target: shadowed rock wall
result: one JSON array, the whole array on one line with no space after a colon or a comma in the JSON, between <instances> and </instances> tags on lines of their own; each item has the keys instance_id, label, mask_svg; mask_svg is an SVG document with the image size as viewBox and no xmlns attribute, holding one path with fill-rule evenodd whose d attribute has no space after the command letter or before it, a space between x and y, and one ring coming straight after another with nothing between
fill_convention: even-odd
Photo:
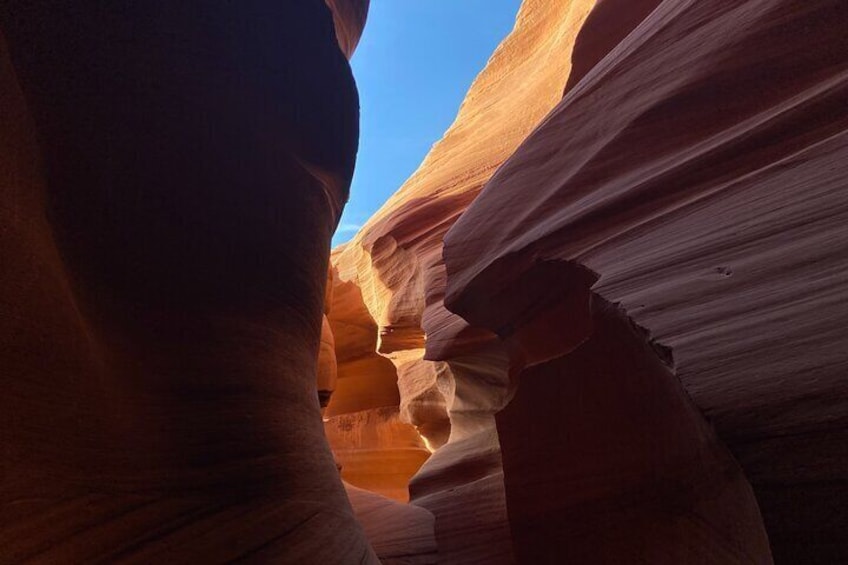
<instances>
[{"instance_id":1,"label":"shadowed rock wall","mask_svg":"<svg viewBox=\"0 0 848 565\"><path fill-rule=\"evenodd\" d=\"M507 472L507 502L515 535L538 545L541 532L522 531L521 517L558 515L564 534L576 523L608 529L625 514L621 506L595 518L579 505L587 486L579 472L564 470L573 461L599 464L633 449L586 452L590 439L601 439L629 413L636 428L653 417L649 412L637 417L627 403L614 410L615 396L628 389L630 375L611 376L625 342L598 343L608 326L595 326L574 352L562 349L561 323L584 319L597 302L580 299L579 268L557 279L546 274L544 265L574 265L594 272L593 294L617 305L673 355L673 370L688 394L738 460L758 499L776 563L834 563L846 560L846 431L848 392L844 377L848 359L843 327L848 319L844 290L848 267L844 182L848 152L848 39L848 9L843 2L752 1L728 3L667 0L569 89L564 99L501 169L445 238L449 307L473 324L497 331L513 348L514 366L539 365L520 373L518 397L497 419ZM565 493L553 507L527 501L541 487L525 476L528 469L558 484ZM761 562L750 545L734 556L716 557L706 543L698 562ZM532 424L555 448L545 452L544 441L507 440L504 434ZM618 547L594 535L585 536L585 554L578 542L561 555L591 555L594 547ZM702 525L734 523L709 519L691 498L678 511L696 511ZM566 409L586 414L566 426L549 411ZM643 540L634 541L646 562L657 562ZM549 400L559 390L571 392L554 409ZM598 378L609 383L606 397L594 393ZM621 562L615 555L601 554L600 562ZM630 402L643 404L650 399L632 393ZM520 405L548 408L521 414ZM625 459L612 469L628 469Z\"/></svg>"},{"instance_id":2,"label":"shadowed rock wall","mask_svg":"<svg viewBox=\"0 0 848 565\"><path fill-rule=\"evenodd\" d=\"M373 348L396 364L402 417L426 436L450 419L450 433L410 483L412 501L433 511L440 556L445 562L717 563L828 563L845 561L845 409L843 292L848 253L842 244L846 109L846 8L837 0L812 4L789 0L710 1L666 0L563 2L527 0L511 33L473 85L454 123L415 174L334 258L338 285L352 285L368 316Z\"/></svg>"},{"instance_id":3,"label":"shadowed rock wall","mask_svg":"<svg viewBox=\"0 0 848 565\"><path fill-rule=\"evenodd\" d=\"M221 562L235 560L331 563L377 562L350 508L323 433L316 392L316 368L330 237L347 196L359 136L357 93L342 48L350 54L364 19L364 2L356 5L357 18L349 19L347 2L335 1L336 18L322 2L243 2L200 6L160 1L108 7L94 2L10 1L0 5L0 24L4 37L0 67L0 359L0 434L0 561L87 562Z\"/></svg>"}]
</instances>

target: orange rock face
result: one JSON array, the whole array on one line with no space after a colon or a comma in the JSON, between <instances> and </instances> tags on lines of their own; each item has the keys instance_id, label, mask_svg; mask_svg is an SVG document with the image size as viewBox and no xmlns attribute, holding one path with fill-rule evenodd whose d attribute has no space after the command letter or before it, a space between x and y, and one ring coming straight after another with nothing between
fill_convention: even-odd
<instances>
[{"instance_id":1,"label":"orange rock face","mask_svg":"<svg viewBox=\"0 0 848 565\"><path fill-rule=\"evenodd\" d=\"M408 501L408 482L430 454L426 441L412 424L399 419L399 396L397 372L392 362L377 353L377 327L364 304L358 287L351 283L340 283L334 267L331 271L325 303L328 319L327 328L334 342L334 350L325 354L325 360L333 358L338 377L325 414L325 431L344 480L357 487L403 502Z\"/></svg>"},{"instance_id":2,"label":"orange rock face","mask_svg":"<svg viewBox=\"0 0 848 565\"><path fill-rule=\"evenodd\" d=\"M409 498L408 487L410 479L430 455L414 427L399 420L397 406L366 410L325 418L325 431L345 481L355 486L401 502L407 502Z\"/></svg>"},{"instance_id":3,"label":"orange rock face","mask_svg":"<svg viewBox=\"0 0 848 565\"><path fill-rule=\"evenodd\" d=\"M337 386L339 392L332 397L328 412L329 416L388 406L398 406L399 400L396 369L390 361L377 353L377 326L364 303L360 288L352 283L341 281L334 267L330 283L332 289L327 307L328 319L334 337L339 379Z\"/></svg>"},{"instance_id":4,"label":"orange rock face","mask_svg":"<svg viewBox=\"0 0 848 565\"><path fill-rule=\"evenodd\" d=\"M402 420L414 424L434 448L444 444L450 431L450 441L431 458L411 485L413 501L434 511L441 558L448 562L475 559L490 563L511 561L494 415L505 404L507 380L499 367L488 370L488 381L480 382L479 374L467 370L481 359L489 360L490 351L479 353L478 344L494 337L489 331L473 331L444 340L440 344L466 356L447 363L423 360L426 332L428 349L440 346L432 340L455 317L442 307L445 277L441 255L442 237L491 176L559 100L569 76L571 53L577 33L592 7L592 1L560 2L531 0L524 3L512 34L501 44L471 88L454 123L409 180L347 245L333 253L333 264L337 268L336 289L343 285L355 286L378 331L377 351L392 361L396 367ZM453 474L447 468L472 468L476 483L468 489L469 476Z\"/></svg>"},{"instance_id":5,"label":"orange rock face","mask_svg":"<svg viewBox=\"0 0 848 565\"><path fill-rule=\"evenodd\" d=\"M507 472L507 502L521 556L574 530L574 526L633 524L623 510L597 513L587 509L638 488L625 488L619 495L591 490L611 487L591 478L638 468L655 446L632 443L617 452L591 446L593 441L617 442L657 417L632 405L648 403L672 416L673 407L639 384L627 398L616 399L638 376L623 364L625 341L612 335L614 322L599 320L598 304L616 303L673 355L673 373L737 458L758 499L776 563L832 563L846 560L845 488L848 393L843 374L848 360L843 326L848 318L844 291L848 270L844 182L848 160L848 10L843 2L772 1L734 3L665 1L600 61L590 48L584 74L545 121L499 171L445 239L449 306L472 324L496 331L510 348L519 386L517 398L497 419ZM706 524L729 526L728 506L702 482L722 467L698 459L702 472L675 480L663 469L671 450L654 461L651 476L688 489L677 517L695 509ZM710 562L767 561L753 530L724 531L712 529L740 553L713 553L709 543L685 553ZM571 539L561 555L582 560L598 547L624 548L628 540L587 532L582 541ZM598 21L580 34L596 33L605 19L628 11L629 2L605 2ZM566 323L585 327L585 339L569 346L557 326ZM557 503L539 481L554 476L561 494ZM545 430L548 442L534 434L530 446L520 429ZM667 553L648 562L681 562L680 556ZM660 552L692 541L657 543ZM643 536L632 545L648 551L651 538ZM532 532L533 522L515 523L532 516L546 524ZM681 429L651 436L663 443ZM544 413L548 411L570 411L569 420ZM605 552L597 562L621 562ZM690 456L675 449L680 465ZM587 272L592 299L585 301Z\"/></svg>"},{"instance_id":6,"label":"orange rock face","mask_svg":"<svg viewBox=\"0 0 848 565\"><path fill-rule=\"evenodd\" d=\"M525 0L512 30L472 86L455 121L412 176L351 242L329 254L330 235L346 199L357 147L357 96L347 60L359 40L368 0L209 5L199 14L179 6L73 7L45 0L10 0L0 5L0 482L0 561L383 563L787 564L848 562L848 407L846 323L848 319L848 203L848 8L843 0Z\"/></svg>"},{"instance_id":7,"label":"orange rock face","mask_svg":"<svg viewBox=\"0 0 848 565\"><path fill-rule=\"evenodd\" d=\"M318 355L317 374L317 389L319 402L322 409L326 408L333 393L336 387L337 379L337 362L335 352L335 341L328 321L325 314L322 320L321 338Z\"/></svg>"},{"instance_id":8,"label":"orange rock face","mask_svg":"<svg viewBox=\"0 0 848 565\"><path fill-rule=\"evenodd\" d=\"M754 0L732 3L676 0L526 1L515 26L470 90L455 122L409 180L350 242L335 252L336 288L346 284L370 330L374 349L395 364L401 417L429 439L431 430L451 431L410 483L412 502L433 511L440 559L449 563L833 563L847 560L845 512L847 386L844 292L848 255L842 236L848 107L848 11L841 1Z\"/></svg>"}]
</instances>

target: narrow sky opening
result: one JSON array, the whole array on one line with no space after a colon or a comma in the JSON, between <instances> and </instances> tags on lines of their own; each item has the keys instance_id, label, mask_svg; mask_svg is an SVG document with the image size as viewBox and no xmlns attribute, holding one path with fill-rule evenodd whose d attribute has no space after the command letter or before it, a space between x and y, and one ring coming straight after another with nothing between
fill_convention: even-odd
<instances>
[{"instance_id":1,"label":"narrow sky opening","mask_svg":"<svg viewBox=\"0 0 848 565\"><path fill-rule=\"evenodd\" d=\"M372 0L365 32L352 60L352 65L360 93L361 117L360 148L349 201L333 239L333 246L348 241L374 212L389 198L416 169L431 147L450 126L469 87L497 46L513 27L521 0Z\"/></svg>"}]
</instances>

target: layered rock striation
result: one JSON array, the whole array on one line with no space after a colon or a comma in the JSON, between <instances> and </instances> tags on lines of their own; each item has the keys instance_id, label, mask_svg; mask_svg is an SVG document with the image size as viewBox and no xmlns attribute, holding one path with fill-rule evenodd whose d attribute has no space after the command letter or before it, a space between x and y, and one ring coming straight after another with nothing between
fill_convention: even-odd
<instances>
[{"instance_id":1,"label":"layered rock striation","mask_svg":"<svg viewBox=\"0 0 848 565\"><path fill-rule=\"evenodd\" d=\"M771 563L831 563L846 560L845 423L845 341L839 330L848 316L842 305L848 252L843 244L845 143L848 9L836 0L811 4L790 0L749 0L733 3L674 0L570 2L526 0L514 28L470 90L455 122L414 174L352 240L334 253L335 288L345 288L360 316L362 359L378 353L395 364L401 415L437 448L410 483L411 501L433 511L440 558L447 563Z\"/></svg>"},{"instance_id":2,"label":"layered rock striation","mask_svg":"<svg viewBox=\"0 0 848 565\"><path fill-rule=\"evenodd\" d=\"M347 60L362 26L366 3L336 0L334 14L321 2L244 2L190 7L160 2L103 6L91 2L9 1L0 5L0 225L0 435L0 562L227 562L236 560L305 563L377 563L377 559L354 516L323 433L316 387L316 370L330 237L346 199L359 135L357 93Z\"/></svg>"},{"instance_id":3,"label":"layered rock striation","mask_svg":"<svg viewBox=\"0 0 848 565\"><path fill-rule=\"evenodd\" d=\"M570 539L560 555L588 562L620 562L620 556L596 553L598 547L669 550L678 540L608 538L596 528L627 532L636 521L628 513L638 500L627 497L669 484L685 489L679 493L656 491L660 504L679 505L667 519L697 519L683 543L694 544L695 530L706 527L727 544L723 553L707 544L683 554L700 562L764 562L769 556L740 522L745 514L720 509L720 496L705 481L722 467L707 463L688 479L666 467L672 454L686 462L686 451L669 446L659 451L650 477L660 484L593 493L586 501L588 484L607 490L619 479L601 481L596 477L625 471L680 431L672 405L650 392L659 375L631 389L638 374L620 337L608 337L615 324L604 319L613 302L621 315L649 330L684 390L738 460L760 506L776 563L831 563L845 560L845 502L847 388L843 376L848 359L841 329L848 317L843 290L848 272L844 183L848 150L848 39L848 10L843 3L775 0L733 3L664 1L603 59L589 52L590 69L578 47L574 66L588 69L557 107L499 171L445 238L449 307L473 325L494 330L510 348L519 394L497 419L506 471L507 502L515 540L526 557L553 539ZM629 6L606 1L595 25L584 27L577 45L593 43L586 37ZM613 450L632 430L645 433L661 409L668 421L641 446L639 437ZM521 413L521 407L571 408L569 416ZM582 341L569 349L562 325L584 327ZM649 562L682 562L682 555L642 553ZM541 482L557 477L558 503ZM529 445L521 428L546 431ZM756 522L748 505L748 529ZM724 473L739 474L730 461Z\"/></svg>"},{"instance_id":4,"label":"layered rock striation","mask_svg":"<svg viewBox=\"0 0 848 565\"><path fill-rule=\"evenodd\" d=\"M494 335L487 331L461 336L467 345L464 358L451 359L451 363L424 360L426 332L428 348L432 347L433 328L444 325L452 316L441 304L445 282L441 248L444 234L495 171L561 97L571 65L570 55L578 30L592 7L592 1L554 2L531 0L523 4L513 32L506 38L472 86L453 125L425 159L420 168L350 242L334 253L335 289L360 297L378 336L375 350L395 363L401 420L414 424L432 448L439 448L410 486L413 502L435 511L440 557L448 562L468 559L491 563L511 560L494 416L506 392L504 375L494 368L485 384L464 368L475 363L473 356L499 356L485 344ZM464 468L468 472L459 476L445 470ZM361 372L354 379L375 378L368 372ZM468 502L468 497L482 502L483 506ZM457 348L457 339L445 343Z\"/></svg>"},{"instance_id":5,"label":"layered rock striation","mask_svg":"<svg viewBox=\"0 0 848 565\"><path fill-rule=\"evenodd\" d=\"M365 22L368 0L233 4L196 9L162 4L105 7L38 0L0 5L0 439L0 562L76 562L509 563L839 563L847 560L848 405L846 324L848 125L848 8L843 1L757 0L524 0L514 27L472 86L455 121L415 173L351 241L329 255L329 240L347 198L358 138L357 94L348 63Z\"/></svg>"}]
</instances>

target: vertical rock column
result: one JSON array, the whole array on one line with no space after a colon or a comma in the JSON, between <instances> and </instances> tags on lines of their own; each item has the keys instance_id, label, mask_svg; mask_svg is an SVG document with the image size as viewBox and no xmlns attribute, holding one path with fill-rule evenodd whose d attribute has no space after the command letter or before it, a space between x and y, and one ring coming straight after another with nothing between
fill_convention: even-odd
<instances>
[{"instance_id":1,"label":"vertical rock column","mask_svg":"<svg viewBox=\"0 0 848 565\"><path fill-rule=\"evenodd\" d=\"M331 11L321 2L242 2L199 6L161 2L105 7L93 2L11 1L0 6L0 23L8 48L2 56L0 159L2 282L0 286L0 408L2 433L0 487L0 549L3 561L58 561L217 562L250 559L306 563L362 563L376 560L352 514L323 434L316 389L316 367L330 238L347 196L358 138L357 92L344 53L340 50ZM337 14L335 26L345 29L344 50L351 52L368 3L358 3L359 24Z\"/></svg>"}]
</instances>

